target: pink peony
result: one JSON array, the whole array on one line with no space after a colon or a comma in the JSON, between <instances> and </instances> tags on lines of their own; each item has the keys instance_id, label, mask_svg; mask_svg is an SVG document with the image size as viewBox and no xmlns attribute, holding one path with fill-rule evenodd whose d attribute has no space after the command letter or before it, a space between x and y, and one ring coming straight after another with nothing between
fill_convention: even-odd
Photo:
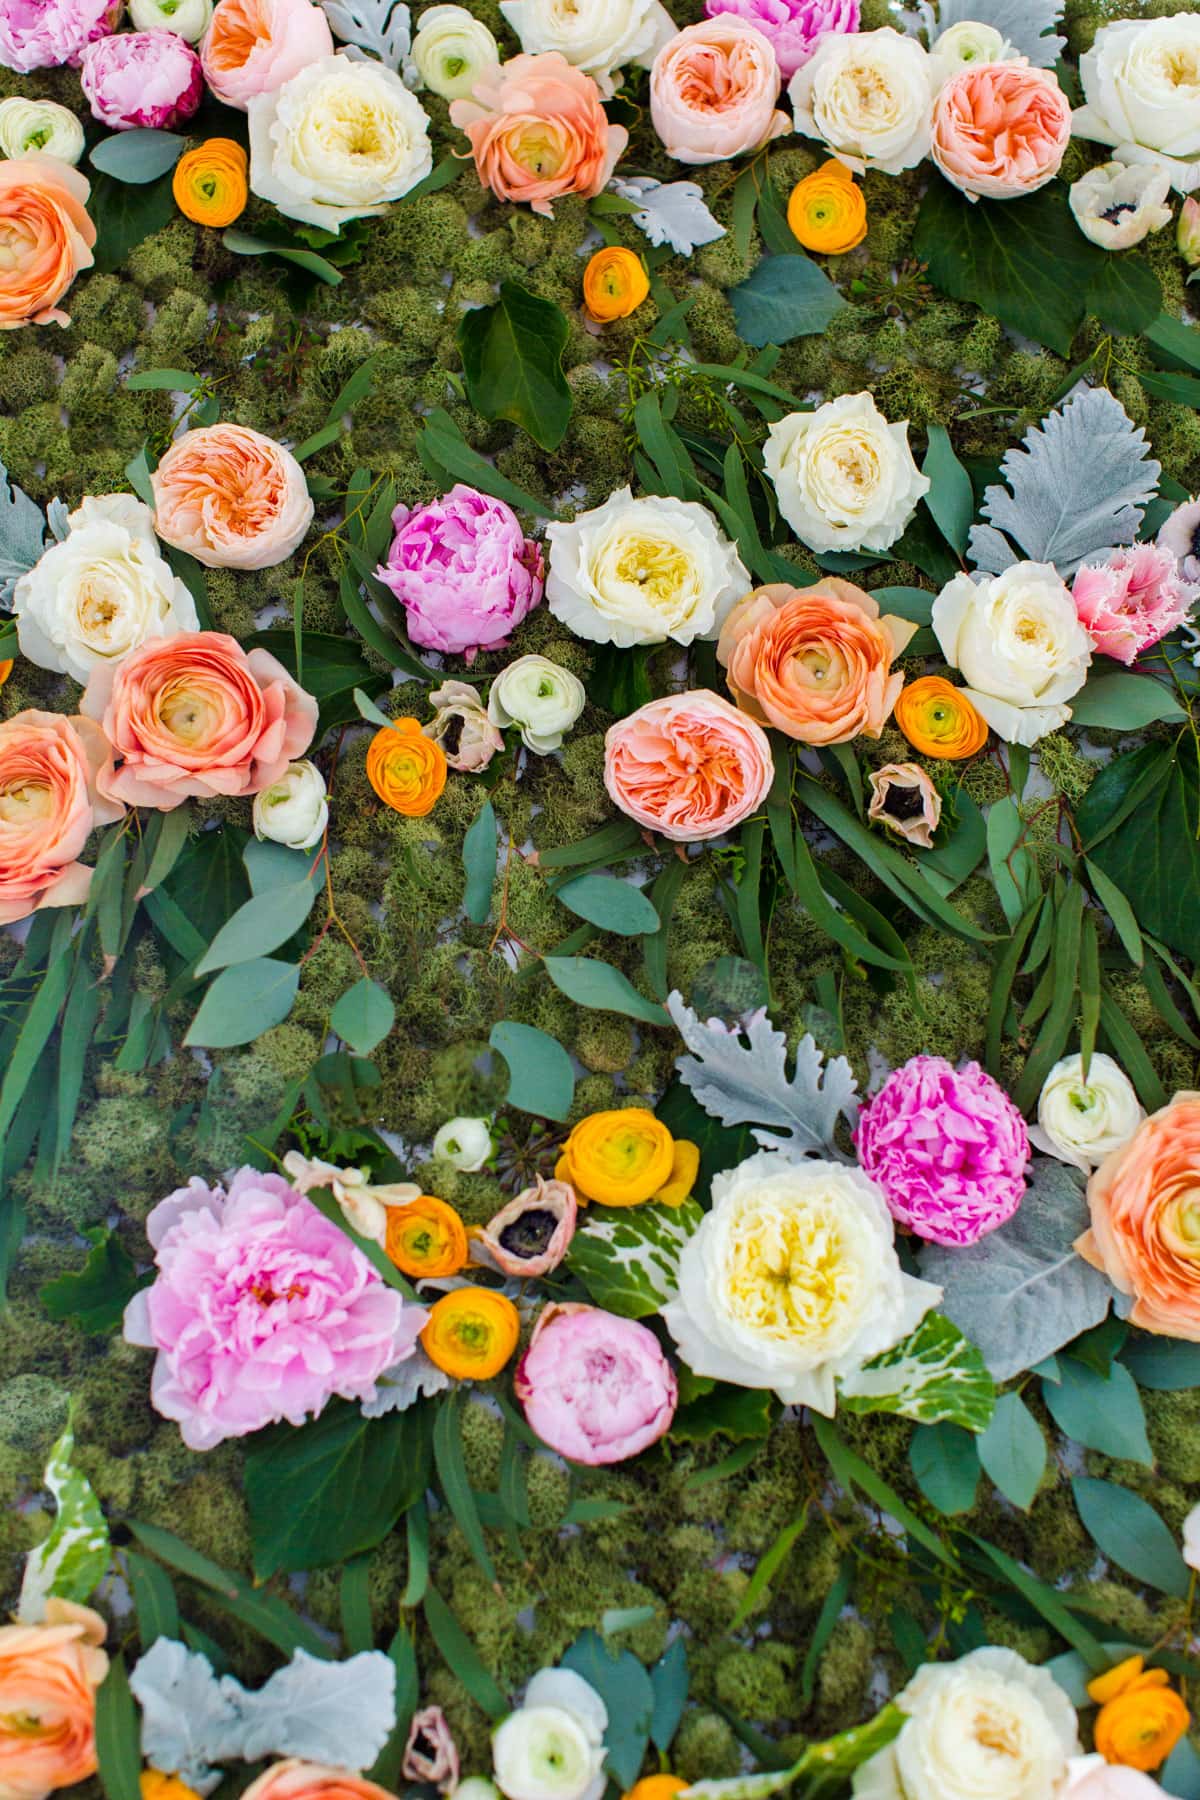
<instances>
[{"instance_id":1,"label":"pink peony","mask_svg":"<svg viewBox=\"0 0 1200 1800\"><path fill-rule=\"evenodd\" d=\"M205 76L214 94L225 103L246 112L250 99L276 90L310 64L332 55L335 47L329 24L321 7L306 0L217 0L210 25L199 47Z\"/></svg>"},{"instance_id":2,"label":"pink peony","mask_svg":"<svg viewBox=\"0 0 1200 1800\"><path fill-rule=\"evenodd\" d=\"M592 1466L617 1463L637 1454L666 1434L675 1413L677 1380L654 1334L642 1324L585 1304L550 1304L540 1315L528 1348L516 1370L514 1387L531 1427L548 1446L573 1461Z\"/></svg>"},{"instance_id":3,"label":"pink peony","mask_svg":"<svg viewBox=\"0 0 1200 1800\"><path fill-rule=\"evenodd\" d=\"M113 31L120 17L121 0L0 0L0 65L20 73L77 62L86 44Z\"/></svg>"},{"instance_id":4,"label":"pink peony","mask_svg":"<svg viewBox=\"0 0 1200 1800\"><path fill-rule=\"evenodd\" d=\"M862 1169L882 1187L893 1219L918 1236L948 1246L970 1245L1008 1220L1017 1209L1025 1189L1024 1171L1031 1153L1025 1123L1001 1087L974 1061L957 1070L943 1057L918 1055L893 1072L863 1111L854 1137Z\"/></svg>"},{"instance_id":5,"label":"pink peony","mask_svg":"<svg viewBox=\"0 0 1200 1800\"><path fill-rule=\"evenodd\" d=\"M1075 575L1071 589L1079 618L1100 652L1129 666L1139 654L1161 640L1186 619L1197 596L1197 589L1182 579L1177 559L1171 550L1145 542L1113 550L1103 565L1083 565Z\"/></svg>"},{"instance_id":6,"label":"pink peony","mask_svg":"<svg viewBox=\"0 0 1200 1800\"><path fill-rule=\"evenodd\" d=\"M935 96L931 156L943 175L970 198L1011 199L1031 193L1053 179L1062 161L1071 135L1071 107L1052 71L1028 66L1022 61L970 64L944 84Z\"/></svg>"},{"instance_id":7,"label":"pink peony","mask_svg":"<svg viewBox=\"0 0 1200 1800\"><path fill-rule=\"evenodd\" d=\"M736 157L792 130L792 121L776 107L780 89L780 69L769 38L744 17L724 12L679 31L655 56L650 79L652 125L670 156L686 164L705 164Z\"/></svg>"},{"instance_id":8,"label":"pink peony","mask_svg":"<svg viewBox=\"0 0 1200 1800\"><path fill-rule=\"evenodd\" d=\"M783 80L787 81L809 60L822 33L857 33L860 23L860 0L706 0L707 16L731 15L741 18L757 28L772 46Z\"/></svg>"},{"instance_id":9,"label":"pink peony","mask_svg":"<svg viewBox=\"0 0 1200 1800\"><path fill-rule=\"evenodd\" d=\"M335 1396L360 1401L374 1399L378 1376L412 1353L427 1316L384 1282L346 1233L280 1177L246 1167L234 1174L227 1191L194 1178L151 1210L146 1227L158 1271L154 1284L135 1295L124 1312L125 1341L158 1351L150 1393L159 1414L179 1422L185 1444L198 1451L285 1419L299 1427Z\"/></svg>"},{"instance_id":10,"label":"pink peony","mask_svg":"<svg viewBox=\"0 0 1200 1800\"><path fill-rule=\"evenodd\" d=\"M190 117L198 108L205 88L199 56L183 38L165 29L125 33L97 39L83 50L80 80L94 117L115 131L138 128L171 129Z\"/></svg>"},{"instance_id":11,"label":"pink peony","mask_svg":"<svg viewBox=\"0 0 1200 1800\"><path fill-rule=\"evenodd\" d=\"M409 630L415 643L444 653L474 655L478 649L494 650L507 645L512 631L540 601L543 588L543 562L538 544L525 538L516 514L505 503L459 483L446 496L414 511L399 505L392 516L396 532L385 565L375 571L406 609Z\"/></svg>"}]
</instances>

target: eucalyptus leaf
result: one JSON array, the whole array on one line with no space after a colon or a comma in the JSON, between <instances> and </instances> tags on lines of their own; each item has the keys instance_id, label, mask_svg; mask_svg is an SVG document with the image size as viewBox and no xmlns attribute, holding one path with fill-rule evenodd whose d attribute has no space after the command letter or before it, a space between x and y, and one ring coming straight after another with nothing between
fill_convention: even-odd
<instances>
[{"instance_id":1,"label":"eucalyptus leaf","mask_svg":"<svg viewBox=\"0 0 1200 1800\"><path fill-rule=\"evenodd\" d=\"M539 1028L512 1021L499 1021L493 1027L488 1041L491 1048L503 1057L509 1069L509 1085L504 1104L535 1115L560 1121L566 1120L574 1098L575 1078L570 1056L558 1041Z\"/></svg>"},{"instance_id":2,"label":"eucalyptus leaf","mask_svg":"<svg viewBox=\"0 0 1200 1800\"><path fill-rule=\"evenodd\" d=\"M545 956L542 963L553 984L579 1005L599 1010L613 1011L649 1024L665 1026L668 1022L664 1009L640 994L620 971L596 959L576 956Z\"/></svg>"},{"instance_id":3,"label":"eucalyptus leaf","mask_svg":"<svg viewBox=\"0 0 1200 1800\"><path fill-rule=\"evenodd\" d=\"M174 168L185 148L186 140L182 135L155 129L139 128L119 132L100 140L89 153L89 160L97 170L121 182L142 185L155 181Z\"/></svg>"},{"instance_id":4,"label":"eucalyptus leaf","mask_svg":"<svg viewBox=\"0 0 1200 1800\"><path fill-rule=\"evenodd\" d=\"M184 1040L189 1047L222 1048L246 1044L283 1021L289 1013L299 987L299 966L268 958L259 958L223 969L208 989Z\"/></svg>"},{"instance_id":5,"label":"eucalyptus leaf","mask_svg":"<svg viewBox=\"0 0 1200 1800\"><path fill-rule=\"evenodd\" d=\"M1047 1461L1047 1448L1041 1429L1018 1393L1011 1390L999 1396L991 1423L975 1444L983 1470L1012 1504L1024 1510L1029 1508L1037 1492Z\"/></svg>"},{"instance_id":6,"label":"eucalyptus leaf","mask_svg":"<svg viewBox=\"0 0 1200 1800\"><path fill-rule=\"evenodd\" d=\"M367 1056L388 1036L395 1022L395 1006L386 990L365 975L339 997L330 1014L330 1027L356 1055Z\"/></svg>"},{"instance_id":7,"label":"eucalyptus leaf","mask_svg":"<svg viewBox=\"0 0 1200 1800\"><path fill-rule=\"evenodd\" d=\"M1131 1490L1112 1482L1081 1476L1073 1478L1072 1487L1080 1517L1091 1538L1108 1559L1139 1581L1182 1599L1188 1592L1190 1576L1175 1537L1156 1510Z\"/></svg>"},{"instance_id":8,"label":"eucalyptus leaf","mask_svg":"<svg viewBox=\"0 0 1200 1800\"><path fill-rule=\"evenodd\" d=\"M817 264L801 253L768 257L761 261L749 278L728 292L740 336L755 347L789 342L798 337L823 333L834 316L846 306L842 295Z\"/></svg>"},{"instance_id":9,"label":"eucalyptus leaf","mask_svg":"<svg viewBox=\"0 0 1200 1800\"><path fill-rule=\"evenodd\" d=\"M592 873L574 877L555 890L555 897L572 912L603 930L629 937L657 931L660 923L656 910L645 892L631 883L609 875Z\"/></svg>"},{"instance_id":10,"label":"eucalyptus leaf","mask_svg":"<svg viewBox=\"0 0 1200 1800\"><path fill-rule=\"evenodd\" d=\"M1136 1383L1124 1364L1114 1361L1107 1378L1069 1356L1062 1357L1059 1363L1060 1380L1043 1386L1043 1397L1049 1413L1065 1435L1085 1447L1113 1457L1152 1467L1155 1460L1147 1437L1144 1413Z\"/></svg>"},{"instance_id":11,"label":"eucalyptus leaf","mask_svg":"<svg viewBox=\"0 0 1200 1800\"><path fill-rule=\"evenodd\" d=\"M306 878L291 885L274 887L265 892L255 894L226 922L196 966L196 973L202 975L237 964L247 964L264 957L288 941L306 921L313 905L314 896L311 882Z\"/></svg>"}]
</instances>

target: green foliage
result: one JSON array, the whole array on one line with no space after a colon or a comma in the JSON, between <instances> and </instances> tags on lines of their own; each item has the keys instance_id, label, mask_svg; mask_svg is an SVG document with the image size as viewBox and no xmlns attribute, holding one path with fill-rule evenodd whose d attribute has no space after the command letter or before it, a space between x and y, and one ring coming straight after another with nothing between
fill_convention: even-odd
<instances>
[{"instance_id":1,"label":"green foliage","mask_svg":"<svg viewBox=\"0 0 1200 1800\"><path fill-rule=\"evenodd\" d=\"M118 1330L127 1302L153 1277L148 1274L138 1275L135 1263L118 1238L109 1230L90 1233L94 1243L80 1271L64 1273L41 1288L39 1297L46 1312L52 1319L72 1322L87 1334L106 1335Z\"/></svg>"},{"instance_id":2,"label":"green foliage","mask_svg":"<svg viewBox=\"0 0 1200 1800\"><path fill-rule=\"evenodd\" d=\"M572 411L571 393L562 370L562 357L570 335L567 321L559 309L515 281L502 282L497 304L467 312L459 326L458 337L468 394L477 411L490 420L505 419L522 428L545 450L554 450L566 434Z\"/></svg>"}]
</instances>

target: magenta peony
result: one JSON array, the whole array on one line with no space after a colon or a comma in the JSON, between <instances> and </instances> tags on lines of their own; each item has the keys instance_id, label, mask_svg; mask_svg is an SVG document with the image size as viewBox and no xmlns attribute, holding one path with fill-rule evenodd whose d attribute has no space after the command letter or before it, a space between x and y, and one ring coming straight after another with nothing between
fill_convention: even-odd
<instances>
[{"instance_id":1,"label":"magenta peony","mask_svg":"<svg viewBox=\"0 0 1200 1800\"><path fill-rule=\"evenodd\" d=\"M572 1461L592 1466L613 1464L634 1456L664 1435L675 1415L677 1380L654 1334L642 1324L585 1304L551 1304L540 1315L531 1342L517 1369L513 1386L531 1427L547 1445Z\"/></svg>"},{"instance_id":2,"label":"magenta peony","mask_svg":"<svg viewBox=\"0 0 1200 1800\"><path fill-rule=\"evenodd\" d=\"M1079 618L1100 652L1129 666L1141 652L1158 642L1186 619L1200 591L1182 578L1177 558L1170 549L1152 543L1141 543L1111 551L1104 565L1083 565L1076 573L1071 589Z\"/></svg>"},{"instance_id":3,"label":"magenta peony","mask_svg":"<svg viewBox=\"0 0 1200 1800\"><path fill-rule=\"evenodd\" d=\"M772 46L783 80L788 81L809 59L823 33L852 33L858 31L860 23L860 0L706 0L706 11L709 18L731 13L756 27Z\"/></svg>"},{"instance_id":4,"label":"magenta peony","mask_svg":"<svg viewBox=\"0 0 1200 1800\"><path fill-rule=\"evenodd\" d=\"M506 645L514 627L537 605L543 591L543 563L539 545L525 538L517 515L505 503L459 483L446 496L414 511L399 505L392 516L396 533L385 564L375 572L405 606L411 635L416 644L445 653L473 656L478 649L496 650Z\"/></svg>"},{"instance_id":5,"label":"magenta peony","mask_svg":"<svg viewBox=\"0 0 1200 1800\"><path fill-rule=\"evenodd\" d=\"M1025 1189L1024 1173L1030 1153L1025 1121L999 1085L974 1061L957 1070L941 1056L918 1055L893 1072L863 1111L854 1137L861 1167L882 1188L894 1220L918 1236L946 1246L970 1245L1008 1220L1017 1209Z\"/></svg>"},{"instance_id":6,"label":"magenta peony","mask_svg":"<svg viewBox=\"0 0 1200 1800\"><path fill-rule=\"evenodd\" d=\"M0 0L0 65L20 73L78 62L82 51L89 42L112 32L120 17L121 0Z\"/></svg>"},{"instance_id":7,"label":"magenta peony","mask_svg":"<svg viewBox=\"0 0 1200 1800\"><path fill-rule=\"evenodd\" d=\"M125 1308L125 1340L158 1351L152 1382L152 1403L160 1414L179 1423L185 1444L200 1451L284 1419L297 1426L319 1413L330 1398L373 1399L379 1375L412 1353L427 1316L384 1282L350 1238L282 1178L246 1167L235 1173L227 1191L194 1178L151 1210L145 1229L156 1254L157 1278Z\"/></svg>"},{"instance_id":8,"label":"magenta peony","mask_svg":"<svg viewBox=\"0 0 1200 1800\"><path fill-rule=\"evenodd\" d=\"M122 33L93 41L82 53L80 80L94 117L113 130L173 128L197 111L205 85L199 56L185 40L169 30Z\"/></svg>"}]
</instances>

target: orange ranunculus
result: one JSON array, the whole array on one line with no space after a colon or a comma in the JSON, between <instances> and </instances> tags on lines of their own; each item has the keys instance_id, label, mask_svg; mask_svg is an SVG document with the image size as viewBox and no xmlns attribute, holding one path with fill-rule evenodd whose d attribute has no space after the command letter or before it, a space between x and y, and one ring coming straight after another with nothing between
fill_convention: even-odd
<instances>
[{"instance_id":1,"label":"orange ranunculus","mask_svg":"<svg viewBox=\"0 0 1200 1800\"><path fill-rule=\"evenodd\" d=\"M1108 1762L1147 1772L1159 1768L1186 1731L1191 1717L1183 1700L1170 1686L1168 1672L1160 1668L1145 1670L1143 1656L1133 1655L1088 1684L1088 1695L1100 1705L1094 1728L1095 1747Z\"/></svg>"},{"instance_id":2,"label":"orange ranunculus","mask_svg":"<svg viewBox=\"0 0 1200 1800\"><path fill-rule=\"evenodd\" d=\"M91 190L87 179L61 159L44 155L33 155L0 162L0 331L31 324L70 324L69 316L57 306L81 271L92 266L96 229L85 207Z\"/></svg>"},{"instance_id":3,"label":"orange ranunculus","mask_svg":"<svg viewBox=\"0 0 1200 1800\"><path fill-rule=\"evenodd\" d=\"M564 1145L555 1172L557 1179L571 1182L579 1200L618 1207L635 1205L653 1199L667 1205L681 1205L691 1192L699 1165L699 1148L686 1140L675 1140L669 1130L646 1109L637 1107L593 1113L575 1125Z\"/></svg>"},{"instance_id":4,"label":"orange ranunculus","mask_svg":"<svg viewBox=\"0 0 1200 1800\"><path fill-rule=\"evenodd\" d=\"M669 1800L689 1785L683 1777L668 1773L661 1773L641 1778L623 1797L623 1800Z\"/></svg>"},{"instance_id":5,"label":"orange ranunculus","mask_svg":"<svg viewBox=\"0 0 1200 1800\"><path fill-rule=\"evenodd\" d=\"M147 1768L141 1774L139 1780L141 1800L200 1800L195 1790L190 1787L177 1774L167 1774L153 1768Z\"/></svg>"},{"instance_id":6,"label":"orange ranunculus","mask_svg":"<svg viewBox=\"0 0 1200 1800\"><path fill-rule=\"evenodd\" d=\"M593 253L583 276L583 297L589 317L599 325L628 316L640 306L649 293L649 281L642 261L633 251L622 247L606 247Z\"/></svg>"},{"instance_id":7,"label":"orange ranunculus","mask_svg":"<svg viewBox=\"0 0 1200 1800\"><path fill-rule=\"evenodd\" d=\"M185 217L199 225L216 228L228 226L241 216L248 201L248 157L242 146L230 138L215 137L184 153L176 165L172 185L174 200Z\"/></svg>"},{"instance_id":8,"label":"orange ranunculus","mask_svg":"<svg viewBox=\"0 0 1200 1800\"><path fill-rule=\"evenodd\" d=\"M0 660L0 686L7 682L14 666L14 659Z\"/></svg>"},{"instance_id":9,"label":"orange ranunculus","mask_svg":"<svg viewBox=\"0 0 1200 1800\"><path fill-rule=\"evenodd\" d=\"M0 1626L0 1794L7 1800L44 1800L45 1795L87 1779L98 1770L94 1736L95 1692L107 1673L108 1660L101 1646L107 1633L104 1620L90 1609L51 1597L47 1602L43 1624Z\"/></svg>"},{"instance_id":10,"label":"orange ranunculus","mask_svg":"<svg viewBox=\"0 0 1200 1800\"><path fill-rule=\"evenodd\" d=\"M964 692L941 676L924 676L905 686L895 704L895 722L920 754L936 759L960 760L974 755L986 745L989 727Z\"/></svg>"},{"instance_id":11,"label":"orange ranunculus","mask_svg":"<svg viewBox=\"0 0 1200 1800\"><path fill-rule=\"evenodd\" d=\"M509 1362L518 1342L521 1321L515 1305L503 1295L483 1287L467 1286L451 1290L434 1303L420 1335L421 1346L432 1363L455 1379L485 1381L496 1375Z\"/></svg>"},{"instance_id":12,"label":"orange ranunculus","mask_svg":"<svg viewBox=\"0 0 1200 1800\"><path fill-rule=\"evenodd\" d=\"M799 182L792 191L787 208L787 220L793 234L804 248L823 254L841 254L857 246L866 237L867 225L865 197L848 169L836 159L830 159L814 172Z\"/></svg>"},{"instance_id":13,"label":"orange ranunculus","mask_svg":"<svg viewBox=\"0 0 1200 1800\"><path fill-rule=\"evenodd\" d=\"M411 718L400 718L390 728L380 728L367 750L366 771L372 788L386 805L404 816L423 817L431 811L446 784L448 763L441 744L425 736L418 721Z\"/></svg>"},{"instance_id":14,"label":"orange ranunculus","mask_svg":"<svg viewBox=\"0 0 1200 1800\"><path fill-rule=\"evenodd\" d=\"M458 1273L467 1264L469 1252L466 1230L457 1211L440 1198L422 1194L414 1201L387 1209L385 1247L388 1257L401 1272L415 1279L444 1277Z\"/></svg>"}]
</instances>

